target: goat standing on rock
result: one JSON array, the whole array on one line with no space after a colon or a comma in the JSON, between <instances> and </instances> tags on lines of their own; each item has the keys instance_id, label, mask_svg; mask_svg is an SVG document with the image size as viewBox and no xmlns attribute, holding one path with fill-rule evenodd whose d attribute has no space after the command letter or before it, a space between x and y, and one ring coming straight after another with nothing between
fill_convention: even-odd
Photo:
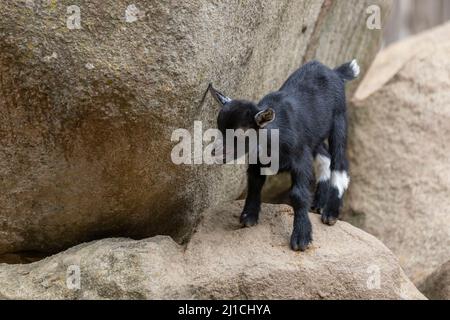
<instances>
[{"instance_id":1,"label":"goat standing on rock","mask_svg":"<svg viewBox=\"0 0 450 320\"><path fill-rule=\"evenodd\" d=\"M290 244L294 251L305 251L312 240L312 228L307 211L312 207L320 212L323 224L334 225L338 219L343 197L349 183L348 162L346 157L347 131L347 121L345 83L358 77L360 70L356 59L333 70L316 61L309 62L293 73L280 90L266 96L257 104L247 101L230 99L210 86L211 93L222 107L218 119L219 130L223 133L228 129L279 130L279 172L290 172L292 180L290 196L294 211L294 224ZM267 177L261 174L261 164L250 164L248 170L248 192L244 209L240 218L243 226L250 227L257 223L261 206L261 191ZM312 200L310 188L314 178L313 166L315 160L318 170L316 174L317 186L315 196Z\"/></svg>"}]
</instances>

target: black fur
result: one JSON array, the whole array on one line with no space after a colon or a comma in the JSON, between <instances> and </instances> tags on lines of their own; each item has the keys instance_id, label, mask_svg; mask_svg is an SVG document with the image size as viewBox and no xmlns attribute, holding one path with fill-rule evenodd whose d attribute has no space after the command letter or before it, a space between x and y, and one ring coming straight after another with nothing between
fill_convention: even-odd
<instances>
[{"instance_id":1,"label":"black fur","mask_svg":"<svg viewBox=\"0 0 450 320\"><path fill-rule=\"evenodd\" d=\"M231 100L211 87L211 91L222 106L218 119L218 127L223 133L225 129L250 128L258 129L263 125L267 130L279 129L280 143L280 172L289 171L293 180L290 195L295 214L291 245L291 249L304 251L312 241L312 229L308 214L312 201L310 187L314 180L313 162L316 155L321 154L331 158L331 171L348 171L348 164L345 154L347 135L347 122L345 88L345 81L354 79L357 75L350 62L333 70L316 61L306 64L292 74L279 91L267 95L257 104L247 101ZM249 165L248 174L248 193L241 219L243 225L249 227L257 223L261 205L261 190L266 180L260 173L260 165ZM336 222L342 202L337 189L330 186L330 181L318 184L314 204L318 210L322 210L322 222L332 225ZM257 116L266 110L274 111L274 119L269 112L263 117Z\"/></svg>"}]
</instances>

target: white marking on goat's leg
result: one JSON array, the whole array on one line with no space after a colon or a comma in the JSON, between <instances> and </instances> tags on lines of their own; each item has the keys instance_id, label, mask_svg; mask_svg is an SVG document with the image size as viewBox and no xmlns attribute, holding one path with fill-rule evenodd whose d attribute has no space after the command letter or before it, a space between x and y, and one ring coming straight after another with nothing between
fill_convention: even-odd
<instances>
[{"instance_id":1,"label":"white marking on goat's leg","mask_svg":"<svg viewBox=\"0 0 450 320\"><path fill-rule=\"evenodd\" d=\"M315 159L315 168L317 183L330 181L331 176L331 171L330 169L331 161L329 157L319 154L318 154Z\"/></svg>"},{"instance_id":2,"label":"white marking on goat's leg","mask_svg":"<svg viewBox=\"0 0 450 320\"><path fill-rule=\"evenodd\" d=\"M349 185L350 181L350 179L347 172L345 171L333 171L331 175L331 185L338 190L339 198L342 198Z\"/></svg>"}]
</instances>

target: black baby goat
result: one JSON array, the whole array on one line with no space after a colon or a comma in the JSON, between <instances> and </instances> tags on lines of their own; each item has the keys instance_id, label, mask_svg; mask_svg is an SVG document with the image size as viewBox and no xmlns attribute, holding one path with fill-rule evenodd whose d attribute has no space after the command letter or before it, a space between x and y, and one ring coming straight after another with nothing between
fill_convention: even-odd
<instances>
[{"instance_id":1,"label":"black baby goat","mask_svg":"<svg viewBox=\"0 0 450 320\"><path fill-rule=\"evenodd\" d=\"M269 94L257 104L247 101L231 99L210 86L211 93L222 107L218 119L219 130L223 133L228 129L256 129L279 130L279 172L290 171L292 182L290 197L295 213L293 231L290 243L293 250L305 251L312 240L312 228L307 211L312 207L321 213L322 222L329 225L334 225L338 219L344 193L349 185L348 164L346 156L347 132L347 123L345 83L358 77L360 70L356 59L333 70L316 61L309 62L293 73L279 91ZM250 164L248 170L248 191L244 209L241 216L241 223L247 227L254 226L258 221L261 204L261 191L267 177L261 174L261 164ZM314 160L317 165L316 179L317 185L314 200L311 196L311 186L314 180Z\"/></svg>"}]
</instances>

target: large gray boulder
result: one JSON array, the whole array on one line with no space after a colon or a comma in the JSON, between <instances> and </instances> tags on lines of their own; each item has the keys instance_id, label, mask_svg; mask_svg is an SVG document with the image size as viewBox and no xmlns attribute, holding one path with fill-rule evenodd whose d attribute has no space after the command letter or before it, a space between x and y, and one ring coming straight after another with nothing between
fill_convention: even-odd
<instances>
[{"instance_id":1,"label":"large gray boulder","mask_svg":"<svg viewBox=\"0 0 450 320\"><path fill-rule=\"evenodd\" d=\"M352 108L349 152L352 182L348 194L348 207L346 219L377 237L397 255L408 276L418 285L430 274L450 258L450 146L448 142L450 135L450 23L438 28L389 47L379 54L365 79L358 90Z\"/></svg>"},{"instance_id":2,"label":"large gray boulder","mask_svg":"<svg viewBox=\"0 0 450 320\"><path fill-rule=\"evenodd\" d=\"M78 1L82 28L76 30L76 10L72 1L13 0L0 2L0 253L20 251L56 251L84 241L110 236L144 237L157 234L169 234L179 241L187 239L202 209L218 202L236 198L243 190L243 168L202 166L180 167L171 163L171 132L178 128L192 129L194 120L202 120L205 128L214 127L217 109L210 98L201 104L203 93L211 81L232 96L255 99L280 86L287 76L304 61L315 57L333 66L353 58L359 58L363 67L369 65L379 45L380 32L366 29L366 9L369 4L380 4L384 16L388 11L391 0L355 1L279 0L219 1L213 0L171 1L140 1L134 6L126 0Z\"/></svg>"},{"instance_id":3,"label":"large gray boulder","mask_svg":"<svg viewBox=\"0 0 450 320\"><path fill-rule=\"evenodd\" d=\"M322 224L318 215L311 215L314 232L314 242L312 248L303 254L288 249L293 217L292 209L288 206L263 205L261 223L254 228L241 229L238 218L244 203L237 202L206 211L199 225L188 244L184 246L177 245L171 238L161 236L139 241L124 239L108 239L80 245L41 261L26 265L0 265L0 298L7 299L425 299L422 295L406 277L394 255L376 238L344 222L339 222L331 228Z\"/></svg>"}]
</instances>

